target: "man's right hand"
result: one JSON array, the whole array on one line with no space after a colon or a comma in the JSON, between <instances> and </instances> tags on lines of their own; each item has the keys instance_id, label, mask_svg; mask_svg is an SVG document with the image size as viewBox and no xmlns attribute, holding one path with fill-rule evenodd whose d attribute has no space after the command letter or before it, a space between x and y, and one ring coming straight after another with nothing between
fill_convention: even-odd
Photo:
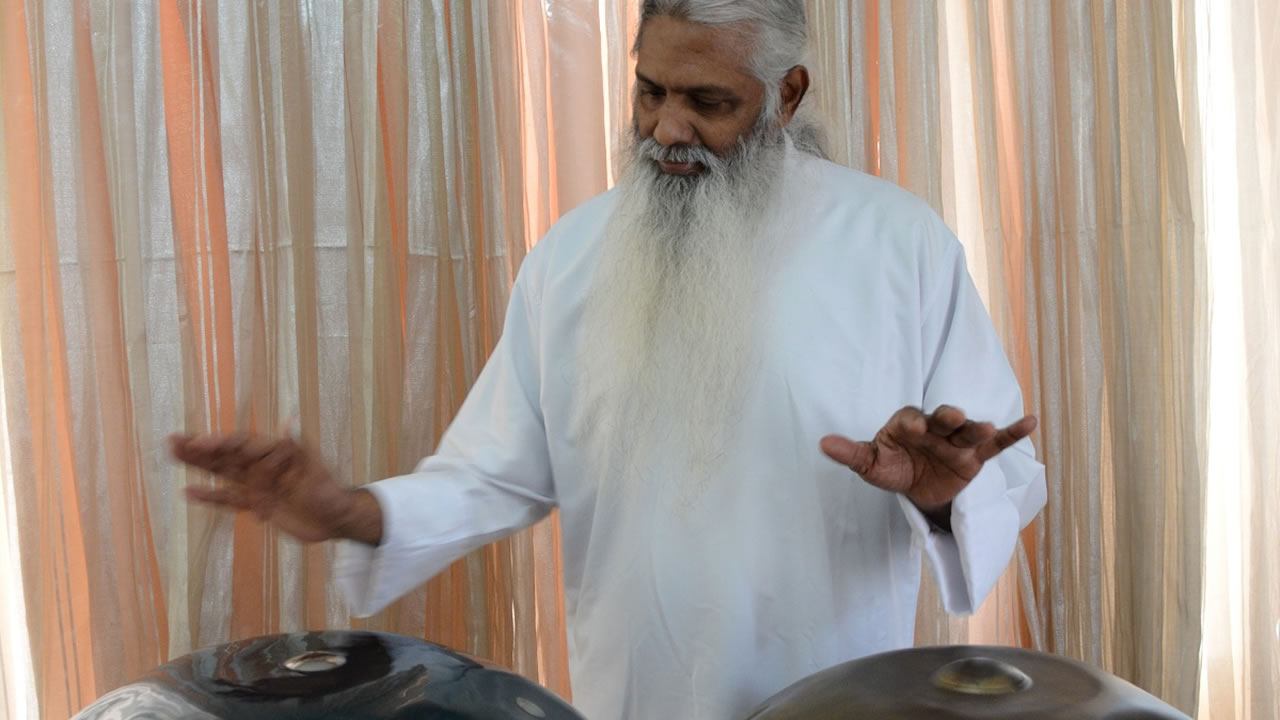
<instances>
[{"instance_id":1,"label":"man's right hand","mask_svg":"<svg viewBox=\"0 0 1280 720\"><path fill-rule=\"evenodd\" d=\"M276 439L238 434L225 436L205 435L173 435L169 439L172 456L183 463L212 473L222 479L217 487L191 486L186 488L187 497L192 500L238 511L250 511L303 542L316 542L334 539L349 539L376 546L382 538L382 513L377 501L369 491L347 489L339 484L318 454L288 437Z\"/></svg>"}]
</instances>

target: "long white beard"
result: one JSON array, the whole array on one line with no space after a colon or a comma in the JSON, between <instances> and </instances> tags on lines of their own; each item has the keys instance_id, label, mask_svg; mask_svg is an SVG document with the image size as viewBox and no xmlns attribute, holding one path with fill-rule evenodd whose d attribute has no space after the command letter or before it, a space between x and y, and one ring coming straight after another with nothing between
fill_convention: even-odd
<instances>
[{"instance_id":1,"label":"long white beard","mask_svg":"<svg viewBox=\"0 0 1280 720\"><path fill-rule=\"evenodd\" d=\"M786 147L781 132L760 128L725 159L701 149L663 148L651 140L634 143L617 207L607 227L599 272L592 284L584 314L581 378L585 408L583 435L589 471L598 477L602 495L620 501L638 492L671 499L673 509L685 509L701 497L734 439L735 424L760 361L763 320L760 304L781 239L768 230L780 209L776 199ZM654 161L659 158L674 162L700 161L708 170L692 178L664 174Z\"/></svg>"}]
</instances>

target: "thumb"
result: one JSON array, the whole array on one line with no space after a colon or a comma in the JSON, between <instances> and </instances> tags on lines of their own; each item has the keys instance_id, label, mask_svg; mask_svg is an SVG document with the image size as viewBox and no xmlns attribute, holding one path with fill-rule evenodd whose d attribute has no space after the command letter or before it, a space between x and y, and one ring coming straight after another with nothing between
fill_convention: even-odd
<instances>
[{"instance_id":1,"label":"thumb","mask_svg":"<svg viewBox=\"0 0 1280 720\"><path fill-rule=\"evenodd\" d=\"M856 442L842 436L830 435L821 440L820 447L827 456L836 462L846 466L859 475L864 475L870 472L875 463L876 453L874 444L869 442Z\"/></svg>"}]
</instances>

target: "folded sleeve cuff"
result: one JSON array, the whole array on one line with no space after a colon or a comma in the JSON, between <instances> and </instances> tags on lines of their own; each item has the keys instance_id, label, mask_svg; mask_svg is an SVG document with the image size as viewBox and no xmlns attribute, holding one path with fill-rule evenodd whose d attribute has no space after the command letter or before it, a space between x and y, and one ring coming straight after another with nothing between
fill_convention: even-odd
<instances>
[{"instance_id":1,"label":"folded sleeve cuff","mask_svg":"<svg viewBox=\"0 0 1280 720\"><path fill-rule=\"evenodd\" d=\"M999 463L991 462L956 499L952 507L950 533L933 528L923 513L904 496L897 497L913 534L913 543L923 551L934 573L945 610L952 615L970 615L975 612L1000 578L1013 555L1020 531L1034 514L1034 510L1024 519L1021 504L1038 509L1043 503L1043 498L1024 498L1026 488L1009 489ZM1037 489L1043 492L1041 483Z\"/></svg>"},{"instance_id":2,"label":"folded sleeve cuff","mask_svg":"<svg viewBox=\"0 0 1280 720\"><path fill-rule=\"evenodd\" d=\"M954 535L934 528L922 512L904 496L899 495L898 500L912 532L912 543L922 551L935 575L940 596L947 612L960 615L972 613L973 609L967 591L964 572L958 544Z\"/></svg>"},{"instance_id":3,"label":"folded sleeve cuff","mask_svg":"<svg viewBox=\"0 0 1280 720\"><path fill-rule=\"evenodd\" d=\"M420 473L373 483L364 487L377 499L383 516L383 542L376 547L350 541L340 541L333 566L336 583L346 599L351 614L368 618L441 571L466 554L530 525L548 514L551 505L539 498L527 497L490 485L447 476L427 479Z\"/></svg>"},{"instance_id":4,"label":"folded sleeve cuff","mask_svg":"<svg viewBox=\"0 0 1280 720\"><path fill-rule=\"evenodd\" d=\"M378 563L378 551L374 547L352 541L339 541L334 562L335 581L347 602L351 614L358 617L369 617L388 603L377 597L372 592L375 587L374 580Z\"/></svg>"}]
</instances>

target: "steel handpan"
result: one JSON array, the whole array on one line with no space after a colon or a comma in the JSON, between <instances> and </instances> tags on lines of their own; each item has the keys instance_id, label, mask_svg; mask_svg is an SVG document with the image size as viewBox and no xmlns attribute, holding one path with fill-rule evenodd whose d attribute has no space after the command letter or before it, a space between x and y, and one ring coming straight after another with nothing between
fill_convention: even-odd
<instances>
[{"instance_id":1,"label":"steel handpan","mask_svg":"<svg viewBox=\"0 0 1280 720\"><path fill-rule=\"evenodd\" d=\"M200 650L157 668L137 682L107 694L75 716L82 720L140 720L153 718L318 720L323 717L361 720L582 720L581 716L551 692L515 674L444 647L409 638L378 633L335 631L268 636Z\"/></svg>"},{"instance_id":2,"label":"steel handpan","mask_svg":"<svg viewBox=\"0 0 1280 720\"><path fill-rule=\"evenodd\" d=\"M810 676L781 691L753 712L746 720L1005 720L1034 718L1038 720L1190 720L1187 716L1140 689L1112 675L1068 659L1018 648L974 646L923 647L884 653L848 662Z\"/></svg>"}]
</instances>

